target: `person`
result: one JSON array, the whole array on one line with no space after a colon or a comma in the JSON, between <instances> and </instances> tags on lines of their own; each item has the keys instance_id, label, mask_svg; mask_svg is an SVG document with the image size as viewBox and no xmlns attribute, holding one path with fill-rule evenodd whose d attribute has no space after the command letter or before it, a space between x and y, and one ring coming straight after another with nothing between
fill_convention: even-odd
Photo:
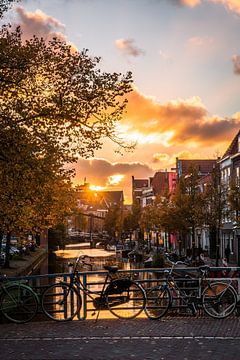
<instances>
[{"instance_id":1,"label":"person","mask_svg":"<svg viewBox=\"0 0 240 360\"><path fill-rule=\"evenodd\" d=\"M229 243L225 249L225 258L226 256L227 263L229 263L230 253L231 253Z\"/></svg>"},{"instance_id":2,"label":"person","mask_svg":"<svg viewBox=\"0 0 240 360\"><path fill-rule=\"evenodd\" d=\"M199 258L199 265L205 265L205 259L204 254L205 253L201 252Z\"/></svg>"}]
</instances>

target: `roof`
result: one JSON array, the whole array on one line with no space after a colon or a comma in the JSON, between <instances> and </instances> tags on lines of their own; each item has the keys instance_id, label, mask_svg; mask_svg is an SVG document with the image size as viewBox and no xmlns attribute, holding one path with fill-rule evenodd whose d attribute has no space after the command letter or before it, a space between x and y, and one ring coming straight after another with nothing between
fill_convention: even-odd
<instances>
[{"instance_id":1,"label":"roof","mask_svg":"<svg viewBox=\"0 0 240 360\"><path fill-rule=\"evenodd\" d=\"M227 150L224 154L222 158L226 158L225 157L233 155L239 152L238 149L238 138L240 135L240 129L232 141Z\"/></svg>"},{"instance_id":2,"label":"roof","mask_svg":"<svg viewBox=\"0 0 240 360\"><path fill-rule=\"evenodd\" d=\"M213 172L214 167L215 168L217 161L216 159L190 159L184 160L186 159L178 159L177 157L177 171L179 176L186 174L189 172L190 167L194 167L198 170L199 176L203 176Z\"/></svg>"},{"instance_id":3,"label":"roof","mask_svg":"<svg viewBox=\"0 0 240 360\"><path fill-rule=\"evenodd\" d=\"M133 177L132 185L133 183L133 188L139 188L148 187L149 185L149 180L147 179L134 179Z\"/></svg>"},{"instance_id":4,"label":"roof","mask_svg":"<svg viewBox=\"0 0 240 360\"><path fill-rule=\"evenodd\" d=\"M86 204L87 205L89 204L106 209L113 205L122 205L124 200L124 198L123 191L81 191L79 192L78 193L78 197L82 204Z\"/></svg>"}]
</instances>

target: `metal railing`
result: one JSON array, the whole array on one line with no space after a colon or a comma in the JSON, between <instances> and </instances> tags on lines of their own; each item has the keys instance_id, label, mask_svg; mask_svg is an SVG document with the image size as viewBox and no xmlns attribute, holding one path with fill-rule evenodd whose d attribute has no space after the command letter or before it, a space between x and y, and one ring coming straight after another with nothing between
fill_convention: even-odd
<instances>
[{"instance_id":1,"label":"metal railing","mask_svg":"<svg viewBox=\"0 0 240 360\"><path fill-rule=\"evenodd\" d=\"M58 274L35 275L15 277L10 277L7 279L17 281L21 279L27 280L30 285L39 297L39 302L41 302L41 296L43 292L48 286L61 281L69 282L72 275L71 273L56 273ZM126 274L133 276L135 281L139 282L145 288L151 287L152 282L165 282L165 271L171 269L165 268L153 268L155 269L147 268L141 269L119 270L118 272L120 276L126 276ZM238 300L240 300L240 267L210 267L211 280L222 280L227 281L231 280L238 295ZM198 289L198 275L197 268L188 268L178 267L174 269L174 276L176 280L183 284L182 288L186 287L186 289ZM83 271L79 272L83 285L87 288L91 289L96 288L101 291L107 271L99 270L97 271ZM85 293L82 293L83 306L77 319L82 320L87 318L89 313L95 311L92 302L87 297ZM182 307L178 297L173 297L173 305L170 309L181 309ZM42 312L41 307L39 307L39 312ZM189 277L184 276L189 274Z\"/></svg>"}]
</instances>

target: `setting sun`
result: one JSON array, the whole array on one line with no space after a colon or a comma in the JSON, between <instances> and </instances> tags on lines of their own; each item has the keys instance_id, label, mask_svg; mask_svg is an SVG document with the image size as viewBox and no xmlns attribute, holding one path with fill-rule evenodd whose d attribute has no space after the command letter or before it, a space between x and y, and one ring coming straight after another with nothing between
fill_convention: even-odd
<instances>
[{"instance_id":1,"label":"setting sun","mask_svg":"<svg viewBox=\"0 0 240 360\"><path fill-rule=\"evenodd\" d=\"M90 187L90 190L95 191L100 191L105 190L105 187L100 186L90 185L89 189Z\"/></svg>"}]
</instances>

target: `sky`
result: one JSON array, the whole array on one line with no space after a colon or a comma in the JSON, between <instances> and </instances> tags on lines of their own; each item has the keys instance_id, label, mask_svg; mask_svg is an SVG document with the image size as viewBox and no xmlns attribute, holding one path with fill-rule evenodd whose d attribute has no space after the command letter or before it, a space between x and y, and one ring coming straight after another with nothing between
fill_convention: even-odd
<instances>
[{"instance_id":1,"label":"sky","mask_svg":"<svg viewBox=\"0 0 240 360\"><path fill-rule=\"evenodd\" d=\"M96 151L94 158L89 160L79 159L76 168L75 184L82 184L85 177L92 185L124 191L126 203L131 202L131 177L146 178L153 175L156 171L174 168L177 157L184 159L210 159L222 156L240 128L240 0L21 0L8 15L12 23L21 25L25 38L30 37L34 34L43 37L47 40L56 35L79 50L88 48L90 55L101 57L101 69L108 72L133 72L134 89L128 96L127 111L118 127L127 141L138 141L134 152L121 154L116 153L114 144L106 142L101 150Z\"/></svg>"}]
</instances>

